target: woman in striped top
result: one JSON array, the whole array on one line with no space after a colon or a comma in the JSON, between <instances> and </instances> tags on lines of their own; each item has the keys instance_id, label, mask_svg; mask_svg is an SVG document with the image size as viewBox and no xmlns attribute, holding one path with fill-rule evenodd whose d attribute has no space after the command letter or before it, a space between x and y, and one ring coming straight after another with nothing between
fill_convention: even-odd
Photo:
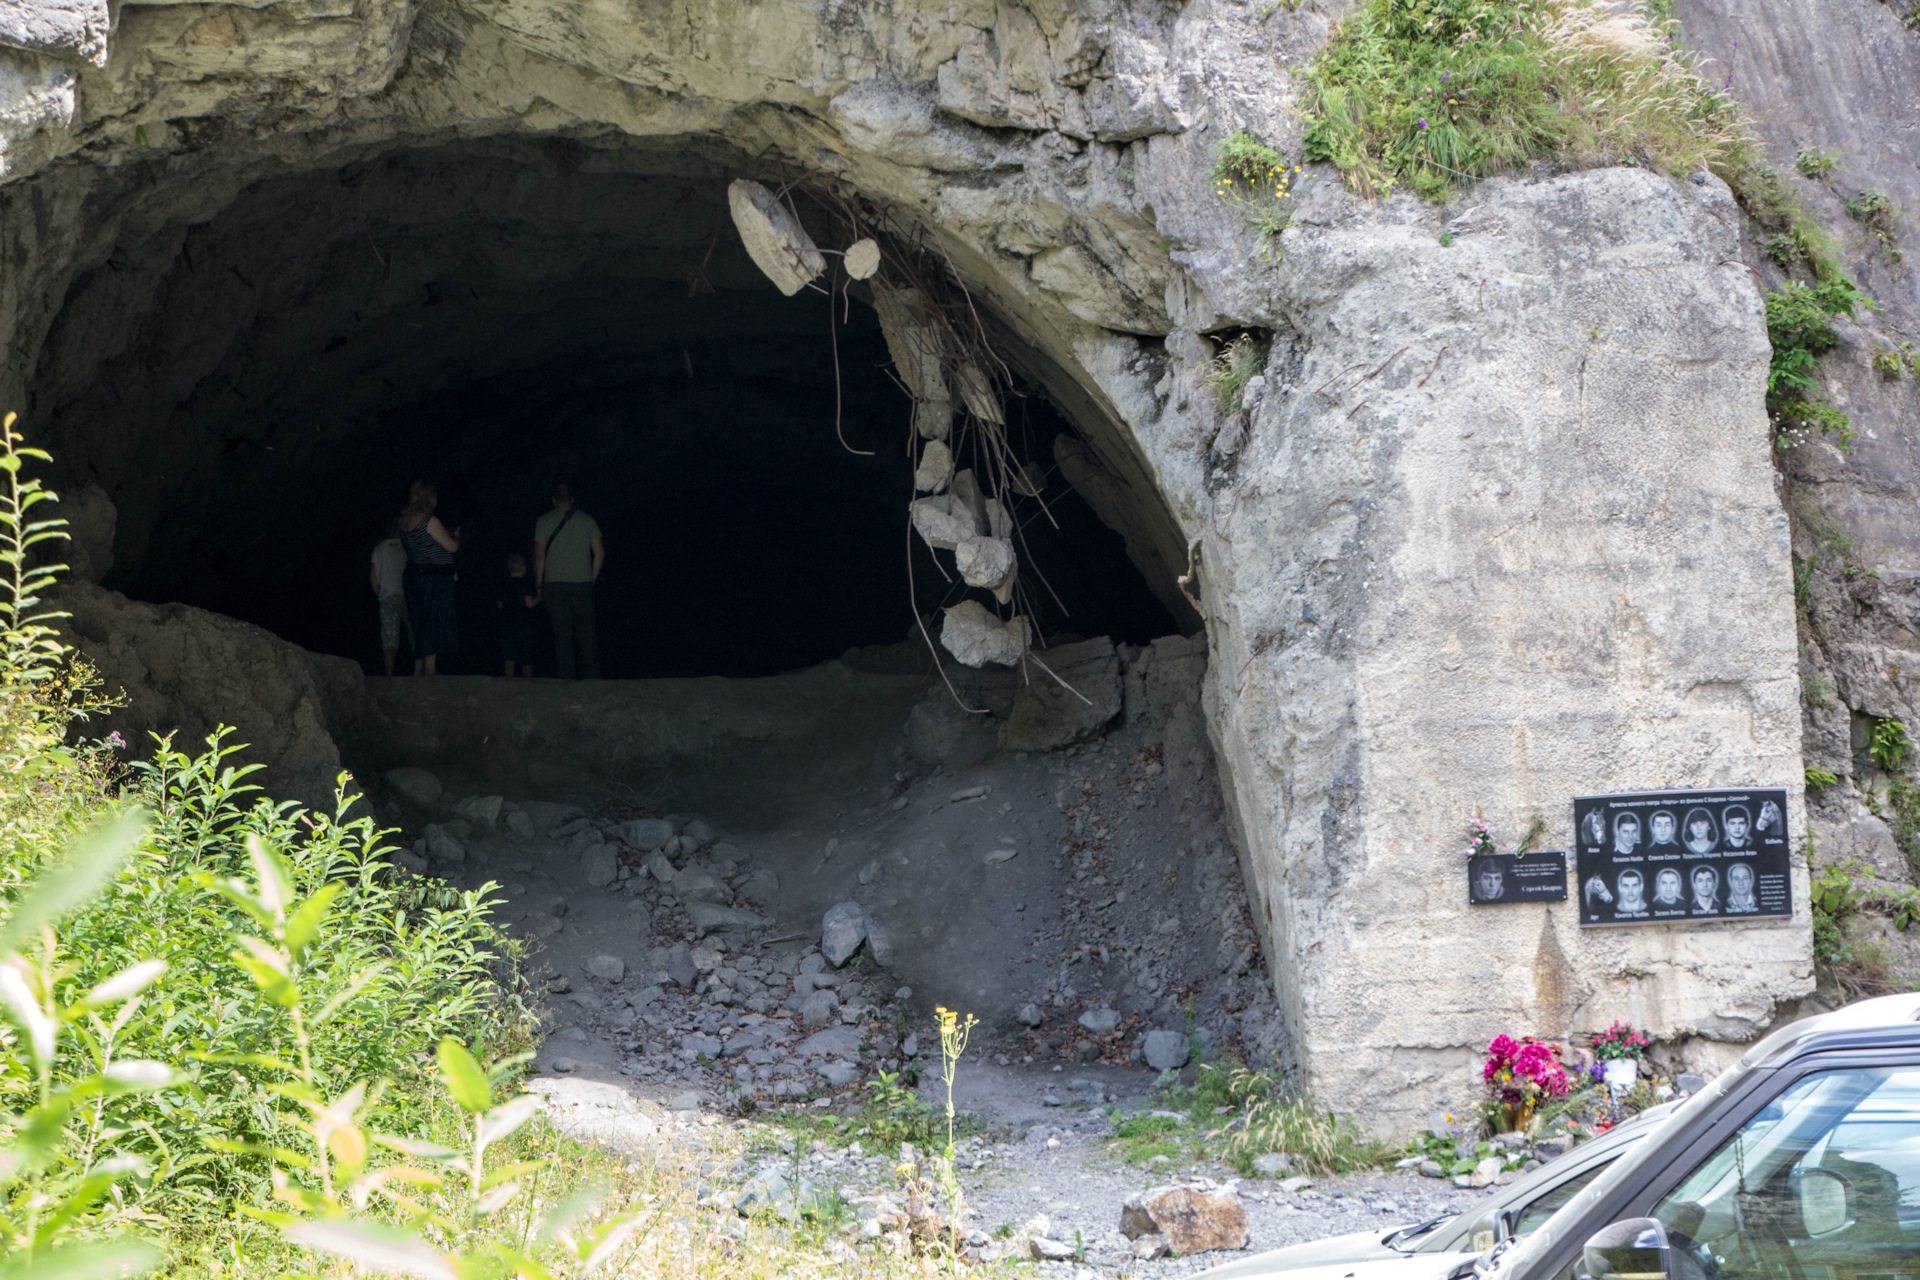
<instances>
[{"instance_id":1,"label":"woman in striped top","mask_svg":"<svg viewBox=\"0 0 1920 1280\"><path fill-rule=\"evenodd\" d=\"M426 482L414 482L398 523L408 562L404 588L415 639L415 675L435 675L438 655L457 651L457 623L454 599L455 555L459 547L459 531L449 531L433 513L437 504L437 486Z\"/></svg>"}]
</instances>

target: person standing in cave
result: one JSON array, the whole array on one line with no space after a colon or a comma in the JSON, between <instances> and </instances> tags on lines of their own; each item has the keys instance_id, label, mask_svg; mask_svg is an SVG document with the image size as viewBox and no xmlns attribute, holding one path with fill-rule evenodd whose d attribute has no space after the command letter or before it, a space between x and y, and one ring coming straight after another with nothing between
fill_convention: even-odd
<instances>
[{"instance_id":1,"label":"person standing in cave","mask_svg":"<svg viewBox=\"0 0 1920 1280\"><path fill-rule=\"evenodd\" d=\"M385 675L391 678L395 673L398 649L402 633L406 632L411 646L412 637L405 591L405 574L408 558L396 524L389 522L383 540L376 545L371 555L370 584L378 603L381 642Z\"/></svg>"},{"instance_id":2,"label":"person standing in cave","mask_svg":"<svg viewBox=\"0 0 1920 1280\"><path fill-rule=\"evenodd\" d=\"M533 611L539 603L524 556L514 552L506 557L505 572L496 601L499 626L499 638L505 678L531 677L533 673L534 628Z\"/></svg>"},{"instance_id":3,"label":"person standing in cave","mask_svg":"<svg viewBox=\"0 0 1920 1280\"><path fill-rule=\"evenodd\" d=\"M600 678L600 665L594 611L594 586L605 562L601 530L591 515L575 509L568 484L557 484L551 494L553 508L536 521L534 532L534 589L545 602L553 630L559 678Z\"/></svg>"},{"instance_id":4,"label":"person standing in cave","mask_svg":"<svg viewBox=\"0 0 1920 1280\"><path fill-rule=\"evenodd\" d=\"M414 482L398 523L407 558L405 592L414 635L415 675L436 676L438 655L456 653L458 646L454 586L456 580L455 555L459 547L459 530L448 531L434 513L438 501L437 486L427 482Z\"/></svg>"}]
</instances>

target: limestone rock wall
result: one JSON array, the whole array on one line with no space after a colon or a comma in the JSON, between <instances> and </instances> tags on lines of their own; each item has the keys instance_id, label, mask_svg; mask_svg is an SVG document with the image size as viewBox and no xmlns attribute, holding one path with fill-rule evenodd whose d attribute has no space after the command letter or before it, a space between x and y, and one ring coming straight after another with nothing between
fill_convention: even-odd
<instances>
[{"instance_id":1,"label":"limestone rock wall","mask_svg":"<svg viewBox=\"0 0 1920 1280\"><path fill-rule=\"evenodd\" d=\"M1459 854L1466 818L1482 813L1510 842L1536 812L1564 844L1575 793L1730 782L1798 788L1800 741L1787 520L1774 489L1761 398L1767 354L1758 297L1724 190L1625 170L1483 185L1453 210L1355 201L1326 173L1303 174L1293 229L1263 245L1206 181L1218 140L1240 127L1292 148L1293 67L1312 55L1341 9L1081 0L725 4L682 0L619 16L557 0L379 0L319 9L302 4L125 5L101 70L51 41L0 54L0 401L20 399L73 279L111 261L128 297L101 297L94 346L111 356L152 272L183 233L262 175L341 165L395 148L509 133L556 139L572 159L643 140L767 176L822 174L931 238L992 316L1009 354L1075 418L1084 442L1060 461L1172 604L1187 571L1211 644L1209 708L1289 1041L1306 1088L1389 1129L1465 1092L1471 1053L1497 1030L1556 1033L1630 1016L1668 1038L1748 1039L1811 985L1806 925L1582 934L1564 907L1466 914ZM1272 335L1268 395L1233 448L1202 380L1218 332L1246 326Z\"/></svg>"},{"instance_id":2,"label":"limestone rock wall","mask_svg":"<svg viewBox=\"0 0 1920 1280\"><path fill-rule=\"evenodd\" d=\"M55 603L70 615L61 625L66 637L104 677L108 690L124 696L124 705L82 729L92 738L119 731L136 757L151 754L151 735L173 735L173 748L197 755L216 728L231 728L226 745L245 747L231 763L265 767L249 781L277 799L291 799L331 814L343 766L337 740L350 734L367 709L358 665L347 660L312 654L247 623L186 606L144 604L82 581L62 587ZM349 782L348 795L358 794L357 784Z\"/></svg>"}]
</instances>

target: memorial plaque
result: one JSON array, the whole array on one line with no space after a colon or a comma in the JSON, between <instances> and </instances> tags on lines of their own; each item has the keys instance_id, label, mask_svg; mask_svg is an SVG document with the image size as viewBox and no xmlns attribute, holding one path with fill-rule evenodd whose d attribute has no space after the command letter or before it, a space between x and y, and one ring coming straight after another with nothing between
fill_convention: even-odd
<instances>
[{"instance_id":1,"label":"memorial plaque","mask_svg":"<svg viewBox=\"0 0 1920 1280\"><path fill-rule=\"evenodd\" d=\"M1471 905L1503 905L1519 903L1566 901L1566 853L1559 851L1529 853L1524 856L1498 854L1478 856L1468 861L1469 900Z\"/></svg>"},{"instance_id":2,"label":"memorial plaque","mask_svg":"<svg viewBox=\"0 0 1920 1280\"><path fill-rule=\"evenodd\" d=\"M1582 926L1619 926L1792 916L1789 840L1784 790L1727 790L1663 792L1575 798L1577 892Z\"/></svg>"}]
</instances>

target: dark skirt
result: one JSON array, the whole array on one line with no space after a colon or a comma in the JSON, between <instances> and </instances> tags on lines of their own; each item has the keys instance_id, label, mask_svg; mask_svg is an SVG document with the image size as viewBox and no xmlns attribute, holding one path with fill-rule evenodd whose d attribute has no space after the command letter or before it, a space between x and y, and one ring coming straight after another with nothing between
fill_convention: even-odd
<instances>
[{"instance_id":1,"label":"dark skirt","mask_svg":"<svg viewBox=\"0 0 1920 1280\"><path fill-rule=\"evenodd\" d=\"M405 578L405 588L416 653L425 656L456 653L458 649L457 624L453 576L446 574L419 573L410 571Z\"/></svg>"}]
</instances>

